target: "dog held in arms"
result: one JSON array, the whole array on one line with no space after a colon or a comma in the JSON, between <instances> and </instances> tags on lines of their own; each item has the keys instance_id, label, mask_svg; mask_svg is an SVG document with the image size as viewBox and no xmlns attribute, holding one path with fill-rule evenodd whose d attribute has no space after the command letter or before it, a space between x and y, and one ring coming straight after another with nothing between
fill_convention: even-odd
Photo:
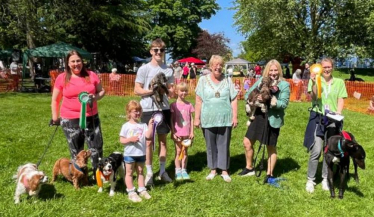
<instances>
[{"instance_id":1,"label":"dog held in arms","mask_svg":"<svg viewBox=\"0 0 374 217\"><path fill-rule=\"evenodd\" d=\"M61 174L69 181L73 183L75 189L79 189L81 184L82 185L88 185L88 172L87 163L88 159L91 155L91 151L89 150L81 150L76 156L74 160L70 160L66 158L61 158L55 162L55 164L53 168L53 172L52 183L56 180L57 176Z\"/></svg>"},{"instance_id":2,"label":"dog held in arms","mask_svg":"<svg viewBox=\"0 0 374 217\"><path fill-rule=\"evenodd\" d=\"M359 182L357 171L357 166L361 168L361 169L365 169L365 160L366 154L362 146L357 143L354 137L350 132L342 131L341 135L336 135L330 137L324 151L324 160L326 161L328 168L328 183L329 185L331 198L335 197L334 185L333 184L334 178L333 169L334 163L337 167L337 171L340 175L339 198L342 199L344 194L345 186L346 185L345 180L346 176L349 175L350 158L352 158L354 166L355 171L354 178L357 183Z\"/></svg>"},{"instance_id":3,"label":"dog held in arms","mask_svg":"<svg viewBox=\"0 0 374 217\"><path fill-rule=\"evenodd\" d=\"M149 89L153 90L153 94L151 96L159 111L160 111L163 109L161 108L164 103L163 98L165 93L167 96L169 93L169 91L167 87L167 79L164 73L160 72L152 79L149 85Z\"/></svg>"},{"instance_id":4,"label":"dog held in arms","mask_svg":"<svg viewBox=\"0 0 374 217\"><path fill-rule=\"evenodd\" d=\"M109 196L114 196L115 192L116 182L117 175L122 176L120 177L124 178L124 170L123 155L119 152L115 152L111 154L106 158L100 159L99 165L97 170L96 173L96 178L97 184L99 187L98 193L103 191L103 183L110 181L110 191Z\"/></svg>"},{"instance_id":5,"label":"dog held in arms","mask_svg":"<svg viewBox=\"0 0 374 217\"><path fill-rule=\"evenodd\" d=\"M20 203L20 195L25 193L29 195L30 196L38 197L39 192L41 188L41 185L47 182L48 178L49 177L45 176L44 172L38 170L38 168L36 164L28 163L19 167L18 166L17 174L12 177L17 180L16 181L17 185L16 188L14 198L16 204Z\"/></svg>"},{"instance_id":6,"label":"dog held in arms","mask_svg":"<svg viewBox=\"0 0 374 217\"><path fill-rule=\"evenodd\" d=\"M277 81L273 81L268 77L263 77L261 82L258 87L253 90L249 95L246 101L246 106L245 104L246 112L246 113L249 118L247 122L247 126L249 126L251 122L255 119L254 114L257 107L260 107L262 112L265 113L268 111L268 105L270 100L270 106L275 106L277 101L276 97L272 95L272 87L276 86L278 82ZM258 101L258 96L262 96L262 101Z\"/></svg>"}]
</instances>

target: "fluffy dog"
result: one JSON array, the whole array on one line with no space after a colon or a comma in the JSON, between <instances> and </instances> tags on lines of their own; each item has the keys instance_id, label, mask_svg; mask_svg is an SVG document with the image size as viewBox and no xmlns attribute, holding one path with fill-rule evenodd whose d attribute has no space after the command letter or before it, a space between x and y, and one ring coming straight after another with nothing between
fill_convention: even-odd
<instances>
[{"instance_id":1,"label":"fluffy dog","mask_svg":"<svg viewBox=\"0 0 374 217\"><path fill-rule=\"evenodd\" d=\"M69 181L71 181L76 189L80 189L80 185L87 185L88 183L88 174L87 163L88 159L91 155L91 151L89 150L82 150L76 155L75 160L70 160L66 158L61 158L55 162L55 164L53 168L53 172L52 183L56 180L57 176L61 174Z\"/></svg>"},{"instance_id":2,"label":"fluffy dog","mask_svg":"<svg viewBox=\"0 0 374 217\"><path fill-rule=\"evenodd\" d=\"M271 95L272 91L271 92L271 87L277 85L277 83L272 81L269 77L263 77L262 81L259 85L258 88L256 88L250 93L246 102L246 113L249 118L249 122L248 120L247 125L248 127L253 119L254 121L254 113L256 109L256 107L260 107L262 112L265 113L267 112L268 108L269 101L271 100L271 104L273 107L276 103L276 97ZM262 98L261 102L257 99L260 94Z\"/></svg>"},{"instance_id":3,"label":"fluffy dog","mask_svg":"<svg viewBox=\"0 0 374 217\"><path fill-rule=\"evenodd\" d=\"M30 196L38 197L39 192L42 184L47 182L47 176L45 176L44 172L38 170L37 165L32 163L28 163L19 167L18 166L17 174L12 177L17 180L16 181L17 185L16 187L14 199L16 204L20 202L20 195L25 193L29 195Z\"/></svg>"},{"instance_id":4,"label":"fluffy dog","mask_svg":"<svg viewBox=\"0 0 374 217\"><path fill-rule=\"evenodd\" d=\"M164 104L163 100L164 94L168 95L169 93L169 91L167 87L167 81L166 77L164 73L160 72L151 80L149 87L153 92L152 96L151 96L157 107L160 112L162 110L161 106Z\"/></svg>"},{"instance_id":5,"label":"fluffy dog","mask_svg":"<svg viewBox=\"0 0 374 217\"><path fill-rule=\"evenodd\" d=\"M105 182L109 181L111 186L109 196L114 196L115 192L116 180L116 176L119 175L124 178L124 170L123 155L119 152L115 152L111 154L106 158L100 159L96 173L96 180L99 187L98 193L103 191L103 182Z\"/></svg>"},{"instance_id":6,"label":"fluffy dog","mask_svg":"<svg viewBox=\"0 0 374 217\"><path fill-rule=\"evenodd\" d=\"M335 194L333 182L333 168L334 164L337 165L337 172L339 171L340 175L339 198L342 199L344 194L345 186L345 178L349 173L350 158L352 157L355 171L354 178L357 183L359 182L357 171L357 167L358 165L361 169L365 169L365 160L366 154L362 146L357 143L354 137L351 133L344 131L339 135L331 136L328 140L328 142L324 152L324 160L326 161L328 168L328 183L330 188L330 192L331 198L335 198Z\"/></svg>"}]
</instances>

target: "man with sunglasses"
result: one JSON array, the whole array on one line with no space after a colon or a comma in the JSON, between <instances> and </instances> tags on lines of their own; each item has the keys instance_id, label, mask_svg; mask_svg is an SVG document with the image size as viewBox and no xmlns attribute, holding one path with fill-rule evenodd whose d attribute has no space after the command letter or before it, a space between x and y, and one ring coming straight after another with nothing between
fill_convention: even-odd
<instances>
[{"instance_id":1,"label":"man with sunglasses","mask_svg":"<svg viewBox=\"0 0 374 217\"><path fill-rule=\"evenodd\" d=\"M138 70L136 77L134 91L136 95L141 96L140 102L143 112L141 119L142 123L148 123L155 112L158 112L158 108L153 101L151 97L153 92L149 87L151 81L160 72L164 73L167 79L167 87L169 90L169 94L174 94L174 88L173 86L174 82L173 70L170 68L163 62L165 50L165 43L159 38L152 41L150 48L150 53L152 56L151 62L140 67ZM159 144L159 154L160 170L158 178L166 182L170 182L172 181L165 170L167 149L166 142L167 135L170 131L169 125L171 116L168 96L163 96L164 102L162 105L162 111L164 118L161 124L157 127L157 131ZM153 184L152 158L153 156L153 140L147 140L146 159L147 174L145 180L145 184L148 186Z\"/></svg>"}]
</instances>

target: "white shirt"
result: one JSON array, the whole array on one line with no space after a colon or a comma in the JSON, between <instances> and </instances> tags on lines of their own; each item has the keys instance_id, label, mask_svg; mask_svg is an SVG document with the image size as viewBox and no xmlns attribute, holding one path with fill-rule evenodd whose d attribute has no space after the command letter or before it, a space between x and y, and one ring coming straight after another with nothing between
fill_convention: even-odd
<instances>
[{"instance_id":1,"label":"white shirt","mask_svg":"<svg viewBox=\"0 0 374 217\"><path fill-rule=\"evenodd\" d=\"M10 66L11 74L14 75L18 74L18 64L16 62L12 62Z\"/></svg>"}]
</instances>

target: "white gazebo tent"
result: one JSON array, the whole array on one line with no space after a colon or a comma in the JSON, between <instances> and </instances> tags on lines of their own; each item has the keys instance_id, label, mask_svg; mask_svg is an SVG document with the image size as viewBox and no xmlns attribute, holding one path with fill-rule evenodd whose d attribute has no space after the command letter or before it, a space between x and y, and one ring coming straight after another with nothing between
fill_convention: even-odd
<instances>
[{"instance_id":1,"label":"white gazebo tent","mask_svg":"<svg viewBox=\"0 0 374 217\"><path fill-rule=\"evenodd\" d=\"M246 66L242 68L248 71L249 69L249 67L251 63L250 62L243 59L237 58L238 59L234 59L229 61L225 63L225 71L227 71L227 68L231 66L231 67L240 66Z\"/></svg>"}]
</instances>

